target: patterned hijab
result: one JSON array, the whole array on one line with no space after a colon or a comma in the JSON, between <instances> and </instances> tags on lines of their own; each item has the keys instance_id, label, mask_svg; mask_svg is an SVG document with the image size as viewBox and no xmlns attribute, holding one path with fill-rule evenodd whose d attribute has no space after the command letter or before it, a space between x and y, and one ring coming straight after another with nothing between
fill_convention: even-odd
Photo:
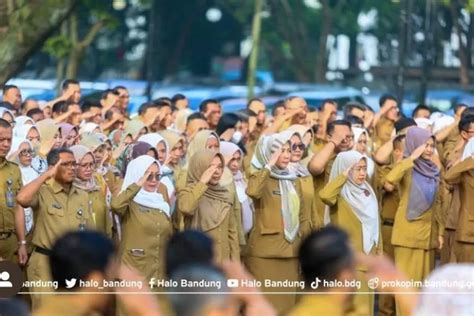
<instances>
[{"instance_id":1,"label":"patterned hijab","mask_svg":"<svg viewBox=\"0 0 474 316\"><path fill-rule=\"evenodd\" d=\"M280 169L275 166L271 167L271 177L275 179L279 180L279 186L281 194L281 210L283 221L285 239L289 242L293 242L295 239L299 230L299 224L300 201L293 182L296 180L296 175L291 173L288 168L284 169ZM290 139L294 132L286 131L284 132L268 136L261 137L257 145L251 161L251 165L252 173L258 170L265 168L274 152L282 148Z\"/></svg>"}]
</instances>

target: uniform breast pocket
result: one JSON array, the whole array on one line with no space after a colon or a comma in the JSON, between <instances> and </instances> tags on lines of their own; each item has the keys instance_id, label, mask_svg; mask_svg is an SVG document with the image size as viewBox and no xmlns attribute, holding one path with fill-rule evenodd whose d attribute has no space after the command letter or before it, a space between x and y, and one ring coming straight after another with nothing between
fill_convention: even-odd
<instances>
[{"instance_id":1,"label":"uniform breast pocket","mask_svg":"<svg viewBox=\"0 0 474 316\"><path fill-rule=\"evenodd\" d=\"M65 213L64 209L61 205L57 203L52 203L54 204L49 205L47 209L48 214L58 216L64 217Z\"/></svg>"},{"instance_id":2,"label":"uniform breast pocket","mask_svg":"<svg viewBox=\"0 0 474 316\"><path fill-rule=\"evenodd\" d=\"M140 271L144 270L146 266L146 261L145 250L140 248L131 248L133 249L128 249L127 254L125 258L125 263L136 269Z\"/></svg>"}]
</instances>

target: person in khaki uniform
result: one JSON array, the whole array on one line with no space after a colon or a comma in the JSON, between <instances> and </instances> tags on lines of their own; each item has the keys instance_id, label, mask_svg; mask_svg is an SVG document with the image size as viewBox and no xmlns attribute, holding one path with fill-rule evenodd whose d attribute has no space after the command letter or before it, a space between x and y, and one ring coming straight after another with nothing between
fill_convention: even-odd
<instances>
[{"instance_id":1,"label":"person in khaki uniform","mask_svg":"<svg viewBox=\"0 0 474 316\"><path fill-rule=\"evenodd\" d=\"M434 138L427 130L412 126L407 132L405 147L405 158L394 166L393 170L388 173L385 180L392 185L399 185L400 201L395 217L392 235L392 243L394 247L394 256L397 267L411 279L417 281L421 281L425 279L434 267L435 247L442 248L445 221L443 217L440 203L439 182L439 169L431 160L435 147ZM397 315L404 315L399 308L399 303L396 299Z\"/></svg>"},{"instance_id":2,"label":"person in khaki uniform","mask_svg":"<svg viewBox=\"0 0 474 316\"><path fill-rule=\"evenodd\" d=\"M319 195L320 191L328 181L333 162L339 152L347 151L353 148L353 137L350 122L343 120L335 120L327 124L327 141L320 151L316 152L315 153L308 164L308 169L313 176L314 194L316 208L320 218L320 222L325 223L329 222L329 215L324 213L325 206Z\"/></svg>"},{"instance_id":3,"label":"person in khaki uniform","mask_svg":"<svg viewBox=\"0 0 474 316\"><path fill-rule=\"evenodd\" d=\"M33 232L33 244L35 248L27 266L28 281L46 281L51 280L50 272L48 266L48 258L50 250L56 239L66 232L73 230L82 230L95 227L89 207L89 199L87 193L73 186L73 182L76 175L76 163L73 153L68 149L60 148L51 150L47 157L49 167L48 171L21 189L17 196L18 203L24 207L31 207L35 215L35 228ZM32 295L32 303L34 308L39 307L43 295ZM52 291L49 287L30 288L31 292ZM17 218L20 218L20 223L17 227L24 226L24 213L20 211ZM19 248L19 256L26 256L26 247Z\"/></svg>"},{"instance_id":4,"label":"person in khaki uniform","mask_svg":"<svg viewBox=\"0 0 474 316\"><path fill-rule=\"evenodd\" d=\"M311 215L311 226L312 230L321 228L323 225L320 214L316 206L316 201L314 195L314 186L313 179L307 167L308 163L312 156L312 153L308 147L312 142L313 138L313 130L303 125L293 125L287 130L294 133L291 137L290 141L291 149L291 160L289 166L291 172L297 175L302 191L304 202L304 206L308 208Z\"/></svg>"},{"instance_id":5,"label":"person in khaki uniform","mask_svg":"<svg viewBox=\"0 0 474 316\"><path fill-rule=\"evenodd\" d=\"M345 308L350 300L350 294L330 294L333 292L343 292L349 290L345 288L329 288L322 286L321 282L315 290L314 285L315 280L341 280L354 278L355 272L355 258L353 249L350 243L348 234L344 231L332 226L330 226L314 232L303 241L299 253L299 260L305 284L305 293L298 302L287 315L292 316L326 315L335 316L343 316Z\"/></svg>"},{"instance_id":6,"label":"person in khaki uniform","mask_svg":"<svg viewBox=\"0 0 474 316\"><path fill-rule=\"evenodd\" d=\"M380 112L377 113L374 118L374 127L375 125L374 134L374 149L377 149L390 140L394 131L395 127L395 123L399 118L399 110L397 104L397 100L393 96L385 95L380 98Z\"/></svg>"},{"instance_id":7,"label":"person in khaki uniform","mask_svg":"<svg viewBox=\"0 0 474 316\"><path fill-rule=\"evenodd\" d=\"M16 196L22 185L22 179L21 172L17 164L7 160L6 157L11 148L12 142L12 126L5 120L0 118L0 258L15 262L15 252L17 249L17 240L15 237L15 222ZM24 238L19 241L23 242Z\"/></svg>"},{"instance_id":8,"label":"person in khaki uniform","mask_svg":"<svg viewBox=\"0 0 474 316\"><path fill-rule=\"evenodd\" d=\"M74 186L88 193L89 197L89 207L95 227L99 231L112 238L112 218L109 209L107 199L107 193L110 199L110 194L103 178L99 174L94 174L95 164L94 154L86 146L80 145L75 145L69 148L74 154L77 165L77 175L74 181Z\"/></svg>"},{"instance_id":9,"label":"person in khaki uniform","mask_svg":"<svg viewBox=\"0 0 474 316\"><path fill-rule=\"evenodd\" d=\"M180 168L175 176L175 185L177 194L179 195L179 192L186 187L187 183L188 172L189 162L192 156L198 151L205 149L209 149L213 151L218 152L220 147L220 140L218 135L214 131L208 130L201 130L196 133L191 142L188 144L186 152L186 159L184 163L182 168ZM191 224L189 222L185 223L186 218L184 217L182 212L176 212L175 225L177 229L182 230L189 226ZM188 221L191 217L187 217Z\"/></svg>"},{"instance_id":10,"label":"person in khaki uniform","mask_svg":"<svg viewBox=\"0 0 474 316\"><path fill-rule=\"evenodd\" d=\"M221 183L229 186L230 189L235 190L235 196L237 200L234 203L234 208L236 215L236 219L239 238L239 243L241 247L241 255L244 256L248 235L253 226L254 208L252 200L246 193L248 182L242 171L242 158L244 155L242 150L235 143L221 141L220 151L224 158L228 173L225 169L221 182Z\"/></svg>"},{"instance_id":11,"label":"person in khaki uniform","mask_svg":"<svg viewBox=\"0 0 474 316\"><path fill-rule=\"evenodd\" d=\"M376 166L376 179L375 183L376 193L379 200L381 221L381 230L383 245L383 253L392 260L394 260L394 250L391 241L395 215L400 201L400 197L398 188L385 181L386 175L393 169L394 165L401 161L403 159L405 135L399 135L392 141L393 149L391 156L391 160L389 164L385 165L377 163ZM395 315L395 301L393 295L385 294L379 295L379 315L384 316L390 316Z\"/></svg>"},{"instance_id":12,"label":"person in khaki uniform","mask_svg":"<svg viewBox=\"0 0 474 316\"><path fill-rule=\"evenodd\" d=\"M471 138L466 145L460 161L455 164L446 172L445 177L446 181L451 184L458 185L459 187L460 208L455 237L454 252L458 263L474 263L474 176L474 138Z\"/></svg>"},{"instance_id":13,"label":"person in khaki uniform","mask_svg":"<svg viewBox=\"0 0 474 316\"><path fill-rule=\"evenodd\" d=\"M123 230L119 253L119 257L123 263L135 269L148 280L161 280L165 278L165 250L166 244L173 232L171 217L171 210L165 185L159 182L161 170L158 161L147 155L143 155L136 158L130 162L123 183L121 193L117 196L112 198L111 206L113 211L121 217ZM118 315L126 314L123 306L119 305Z\"/></svg>"},{"instance_id":14,"label":"person in khaki uniform","mask_svg":"<svg viewBox=\"0 0 474 316\"><path fill-rule=\"evenodd\" d=\"M221 179L225 165L225 161L222 155L213 151L204 149L195 153L190 159L189 164L187 182L187 186L178 193L177 210L187 217L191 228L200 230L204 232L212 238L214 242L214 246L215 262L221 262L227 260L240 260L239 238L234 208L236 202L235 191L230 190L221 184Z\"/></svg>"},{"instance_id":15,"label":"person in khaki uniform","mask_svg":"<svg viewBox=\"0 0 474 316\"><path fill-rule=\"evenodd\" d=\"M296 175L289 173L288 166L291 158L290 145L291 132L286 132L275 135L262 137L257 146L252 161L253 171L249 179L247 194L253 199L255 207L255 219L254 226L250 233L248 242L246 264L251 274L258 280L262 282L265 280L293 282L286 287L277 286L264 288L267 297L279 314L287 312L296 304L296 294L271 295L272 292L297 292L295 282L300 280L297 257L298 250L301 240L311 231L309 209L305 208L302 191Z\"/></svg>"},{"instance_id":16,"label":"person in khaki uniform","mask_svg":"<svg viewBox=\"0 0 474 316\"><path fill-rule=\"evenodd\" d=\"M367 254L382 254L382 242L380 230L378 203L375 193L367 180L368 176L367 167L367 157L356 151L352 150L338 154L332 168L329 181L319 194L323 202L330 207L331 223L341 228L349 234L349 238L355 251ZM345 315L373 315L374 305L374 294L361 294L353 295L350 305ZM362 287L356 291L363 292L372 292L367 285L367 268L359 264L356 268L356 279L361 281Z\"/></svg>"}]
</instances>

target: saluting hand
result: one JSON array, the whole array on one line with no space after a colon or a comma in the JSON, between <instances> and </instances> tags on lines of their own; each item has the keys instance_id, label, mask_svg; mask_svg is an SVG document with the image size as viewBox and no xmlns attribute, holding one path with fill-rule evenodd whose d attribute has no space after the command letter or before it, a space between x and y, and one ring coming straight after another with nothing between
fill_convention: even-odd
<instances>
[{"instance_id":1,"label":"saluting hand","mask_svg":"<svg viewBox=\"0 0 474 316\"><path fill-rule=\"evenodd\" d=\"M217 168L216 166L211 165L202 175L200 179L200 182L207 185L211 179Z\"/></svg>"},{"instance_id":2,"label":"saluting hand","mask_svg":"<svg viewBox=\"0 0 474 316\"><path fill-rule=\"evenodd\" d=\"M62 162L62 159L58 159L60 160L52 167L47 170L45 174L48 180L55 177Z\"/></svg>"},{"instance_id":3,"label":"saluting hand","mask_svg":"<svg viewBox=\"0 0 474 316\"><path fill-rule=\"evenodd\" d=\"M410 156L411 159L414 160L418 159L423 153L426 148L426 143L421 145L414 150Z\"/></svg>"},{"instance_id":4,"label":"saluting hand","mask_svg":"<svg viewBox=\"0 0 474 316\"><path fill-rule=\"evenodd\" d=\"M147 171L138 181L136 184L141 187L143 187L143 186L147 180L148 177L151 173L151 171Z\"/></svg>"},{"instance_id":5,"label":"saluting hand","mask_svg":"<svg viewBox=\"0 0 474 316\"><path fill-rule=\"evenodd\" d=\"M268 160L268 165L271 167L275 166L275 165L279 158L282 152L282 148L280 148L274 152L271 157L269 161Z\"/></svg>"}]
</instances>

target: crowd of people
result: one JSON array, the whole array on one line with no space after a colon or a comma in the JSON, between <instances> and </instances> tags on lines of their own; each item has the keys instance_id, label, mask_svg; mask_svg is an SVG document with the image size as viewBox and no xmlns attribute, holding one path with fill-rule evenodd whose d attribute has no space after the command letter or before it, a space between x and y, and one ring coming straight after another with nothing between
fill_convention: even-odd
<instances>
[{"instance_id":1,"label":"crowd of people","mask_svg":"<svg viewBox=\"0 0 474 316\"><path fill-rule=\"evenodd\" d=\"M415 295L417 288L395 285L384 288L377 301L370 280L423 282L436 269L433 279L459 279L474 282L474 207L470 206L474 198L474 107L457 103L452 117L419 104L411 118L401 116L397 99L387 94L380 98L380 112L360 103L337 104L333 99L324 100L319 108L310 107L302 97L288 97L269 107L257 98L249 100L246 109L227 114L216 99L203 100L197 111L190 110L187 97L180 94L143 103L134 117L127 112L130 95L123 85L103 92L100 100L81 100L80 82L68 79L62 83L60 96L48 103L22 98L20 88L5 84L0 109L0 258L19 263L31 287L27 289L33 315L58 315L72 308L79 315L101 314L106 315L375 315L473 315L472 294L456 293L458 300L437 298L438 309L430 309L430 299ZM68 285L67 280L143 280L152 286L141 290L157 293L152 296L117 291L112 304L109 295L44 295L56 291L83 291ZM182 279L224 284L222 288L187 289L172 281ZM228 279L241 279L266 285L229 287ZM341 286L337 281L353 281L351 286ZM170 281L170 288L158 280Z\"/></svg>"}]
</instances>

